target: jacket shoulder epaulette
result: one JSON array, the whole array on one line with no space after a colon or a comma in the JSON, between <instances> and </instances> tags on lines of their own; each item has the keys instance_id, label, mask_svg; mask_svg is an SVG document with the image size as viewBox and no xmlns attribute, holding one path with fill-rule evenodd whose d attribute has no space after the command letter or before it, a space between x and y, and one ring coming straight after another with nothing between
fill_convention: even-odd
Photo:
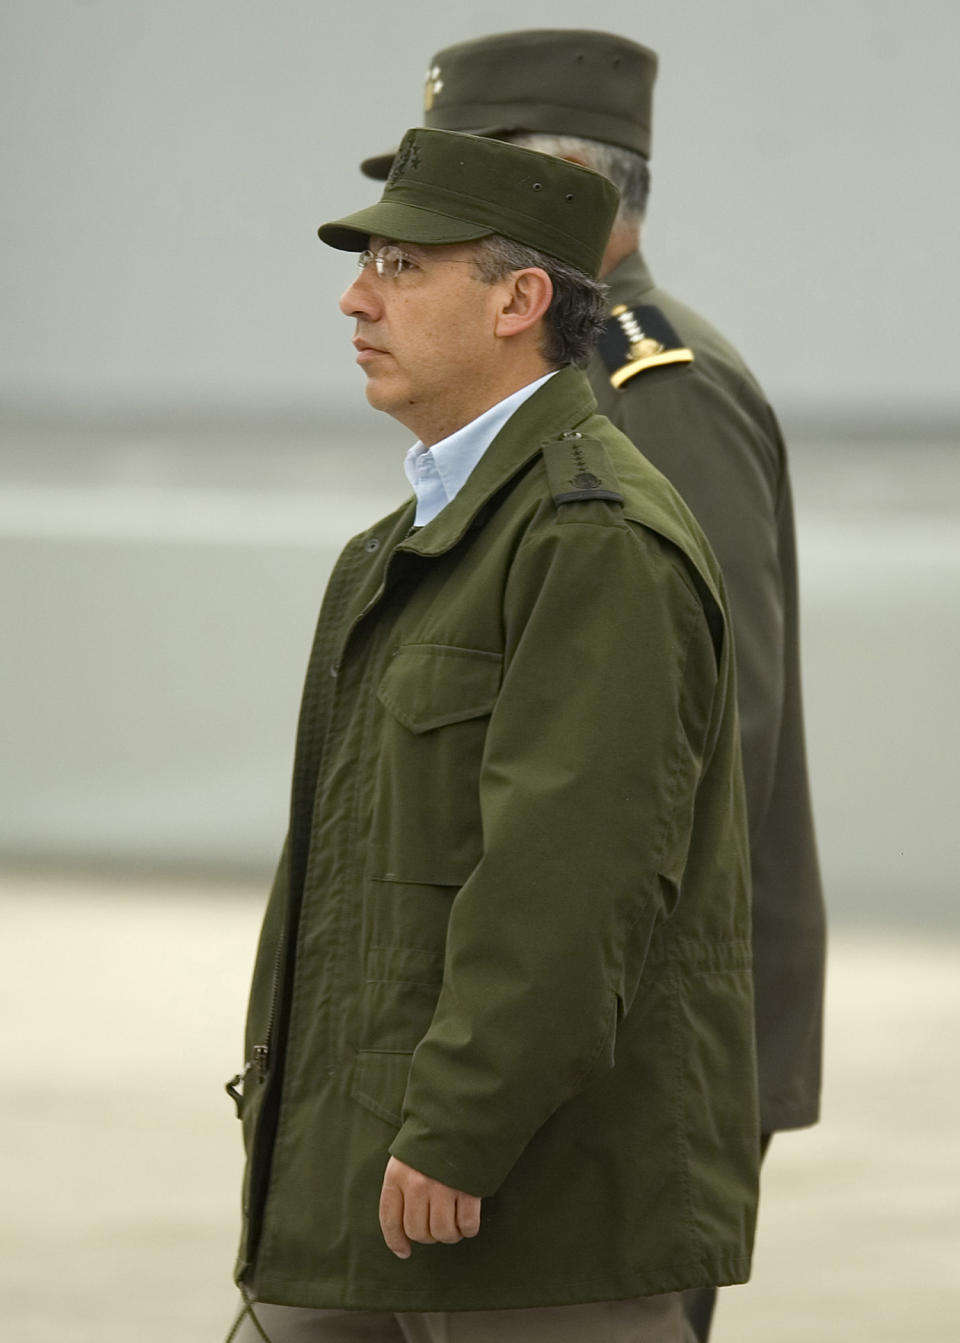
<instances>
[{"instance_id":1,"label":"jacket shoulder epaulette","mask_svg":"<svg viewBox=\"0 0 960 1343\"><path fill-rule=\"evenodd\" d=\"M616 474L604 445L597 439L586 436L576 431L569 431L558 438L542 443L542 453L553 498L558 505L593 500L602 500L623 504L623 497Z\"/></svg>"},{"instance_id":2,"label":"jacket shoulder epaulette","mask_svg":"<svg viewBox=\"0 0 960 1343\"><path fill-rule=\"evenodd\" d=\"M611 311L598 344L598 352L608 371L611 385L618 389L639 373L651 368L673 364L689 364L695 356L683 343L661 310L654 306L638 306L631 308L619 303Z\"/></svg>"}]
</instances>

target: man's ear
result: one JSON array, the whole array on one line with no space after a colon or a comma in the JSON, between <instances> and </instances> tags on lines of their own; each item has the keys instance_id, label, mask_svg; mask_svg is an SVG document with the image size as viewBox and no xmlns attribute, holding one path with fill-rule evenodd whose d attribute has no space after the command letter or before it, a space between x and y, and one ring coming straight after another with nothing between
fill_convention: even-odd
<instances>
[{"instance_id":1,"label":"man's ear","mask_svg":"<svg viewBox=\"0 0 960 1343\"><path fill-rule=\"evenodd\" d=\"M504 337L517 335L536 325L544 315L549 307L553 294L552 282L546 272L538 267L512 272L507 276L503 302L497 313L494 334Z\"/></svg>"}]
</instances>

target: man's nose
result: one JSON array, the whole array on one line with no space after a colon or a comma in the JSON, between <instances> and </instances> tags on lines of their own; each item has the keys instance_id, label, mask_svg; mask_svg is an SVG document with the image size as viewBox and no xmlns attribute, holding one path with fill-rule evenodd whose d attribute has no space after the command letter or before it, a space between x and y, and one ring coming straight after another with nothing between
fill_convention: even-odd
<instances>
[{"instance_id":1,"label":"man's nose","mask_svg":"<svg viewBox=\"0 0 960 1343\"><path fill-rule=\"evenodd\" d=\"M349 317L362 317L375 321L380 315L380 307L375 288L369 281L366 270L358 274L342 295L339 301L340 312Z\"/></svg>"}]
</instances>

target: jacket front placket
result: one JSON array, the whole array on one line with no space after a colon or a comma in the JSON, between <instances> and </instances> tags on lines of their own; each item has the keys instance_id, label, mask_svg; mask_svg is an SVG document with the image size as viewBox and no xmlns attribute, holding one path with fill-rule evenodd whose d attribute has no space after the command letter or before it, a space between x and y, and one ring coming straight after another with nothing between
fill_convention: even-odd
<instances>
[{"instance_id":1,"label":"jacket front placket","mask_svg":"<svg viewBox=\"0 0 960 1343\"><path fill-rule=\"evenodd\" d=\"M312 799L309 851L304 881L290 1026L299 1043L304 1030L323 1029L326 1038L321 1047L331 1078L342 1061L345 1049L343 1004L359 980L360 968L352 963L358 948L365 847L360 838L363 816L363 772L357 762L366 759L376 692L405 603L397 592L417 583L422 563L398 552L394 543L380 565L374 582L365 582L357 593L335 661L328 674L330 703L322 761ZM296 1020L299 999L307 1005L308 1021ZM309 1088L313 1079L305 1075L302 1083ZM314 1051L302 1049L303 1058Z\"/></svg>"},{"instance_id":2,"label":"jacket front placket","mask_svg":"<svg viewBox=\"0 0 960 1343\"><path fill-rule=\"evenodd\" d=\"M313 841L332 771L350 726L349 686L356 678L353 635L391 587L391 565L398 542L408 535L414 512L410 503L349 543L335 567L327 586L308 665L298 726L291 801L289 838L284 863L286 870L283 921L270 995L268 1038L254 1048L256 1067L262 1071L263 1091L250 1144L250 1194L241 1259L248 1265L255 1260L278 1128L282 1094L289 1084L287 1039L306 970L299 930L310 921L304 906L310 891L314 902L326 891L325 875L321 870L322 848ZM328 1019L327 1073L334 1075L336 1052L332 1021ZM329 890L333 907L345 891Z\"/></svg>"}]
</instances>

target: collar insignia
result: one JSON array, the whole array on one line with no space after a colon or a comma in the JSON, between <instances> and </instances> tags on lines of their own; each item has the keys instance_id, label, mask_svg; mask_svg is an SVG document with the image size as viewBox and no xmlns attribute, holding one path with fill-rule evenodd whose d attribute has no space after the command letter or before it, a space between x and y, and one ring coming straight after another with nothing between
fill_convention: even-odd
<instances>
[{"instance_id":1,"label":"collar insignia","mask_svg":"<svg viewBox=\"0 0 960 1343\"><path fill-rule=\"evenodd\" d=\"M672 364L691 363L694 358L693 352L685 346L660 309L653 306L638 306L633 309L621 304L612 308L599 343L599 353L608 370L612 386L618 389L639 373L649 368Z\"/></svg>"}]
</instances>

